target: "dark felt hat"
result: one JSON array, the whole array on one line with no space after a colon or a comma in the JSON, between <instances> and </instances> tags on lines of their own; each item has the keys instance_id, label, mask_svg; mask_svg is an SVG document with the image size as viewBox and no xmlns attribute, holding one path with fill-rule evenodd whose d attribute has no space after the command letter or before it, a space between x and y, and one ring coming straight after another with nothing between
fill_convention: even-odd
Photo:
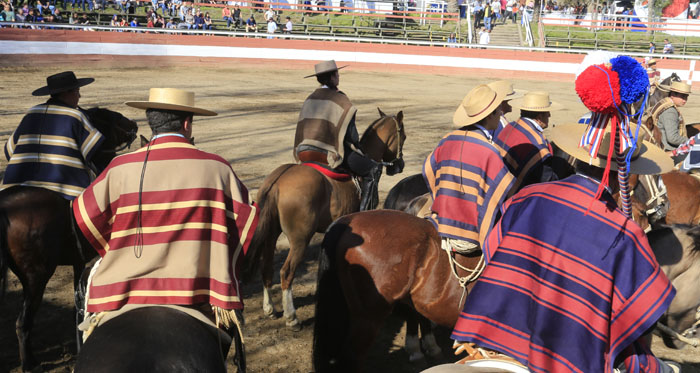
<instances>
[{"instance_id":1,"label":"dark felt hat","mask_svg":"<svg viewBox=\"0 0 700 373\"><path fill-rule=\"evenodd\" d=\"M47 77L47 85L32 92L32 96L45 96L67 91L87 85L95 81L93 78L85 78L77 79L75 75L72 71L66 71Z\"/></svg>"}]
</instances>

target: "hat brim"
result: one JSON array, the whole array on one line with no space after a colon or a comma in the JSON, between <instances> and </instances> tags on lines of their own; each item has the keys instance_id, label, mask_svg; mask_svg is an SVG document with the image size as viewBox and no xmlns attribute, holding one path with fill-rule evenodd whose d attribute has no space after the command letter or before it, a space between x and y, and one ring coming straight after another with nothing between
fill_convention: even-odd
<instances>
[{"instance_id":1,"label":"hat brim","mask_svg":"<svg viewBox=\"0 0 700 373\"><path fill-rule=\"evenodd\" d=\"M345 66L338 67L335 69L334 69L323 71L313 74L306 76L303 78L308 78L316 76L320 74L329 73L327 72L337 71L346 67L350 65L343 65Z\"/></svg>"},{"instance_id":2,"label":"hat brim","mask_svg":"<svg viewBox=\"0 0 700 373\"><path fill-rule=\"evenodd\" d=\"M495 91L496 95L491 103L479 114L475 116L469 116L461 103L461 101L453 116L453 123L455 128L460 128L469 125L474 124L478 122L489 115L500 106L504 99L505 94L501 92Z\"/></svg>"},{"instance_id":3,"label":"hat brim","mask_svg":"<svg viewBox=\"0 0 700 373\"><path fill-rule=\"evenodd\" d=\"M579 160L604 169L608 159L599 157L592 160L587 150L579 146L579 142L587 127L586 125L577 124L555 125L551 130L548 136L553 143L569 155ZM673 160L660 148L647 141L643 141L640 147L638 156L631 161L629 173L647 175L660 174L670 172L674 166ZM611 163L611 170L617 171L617 162L613 159Z\"/></svg>"},{"instance_id":4,"label":"hat brim","mask_svg":"<svg viewBox=\"0 0 700 373\"><path fill-rule=\"evenodd\" d=\"M670 92L675 92L681 94L689 95L692 93L689 91L681 91L676 89L670 88L669 89Z\"/></svg>"},{"instance_id":5,"label":"hat brim","mask_svg":"<svg viewBox=\"0 0 700 373\"><path fill-rule=\"evenodd\" d=\"M516 100L522 98L527 92L526 90L518 89L513 89L513 93L511 95L507 95L506 94L502 101L507 101Z\"/></svg>"},{"instance_id":6,"label":"hat brim","mask_svg":"<svg viewBox=\"0 0 700 373\"><path fill-rule=\"evenodd\" d=\"M564 106L556 102L550 102L550 105L547 107L527 107L523 106L523 102L522 99L519 99L515 102L511 102L512 106L520 110L524 110L534 112L549 112L563 110Z\"/></svg>"},{"instance_id":7,"label":"hat brim","mask_svg":"<svg viewBox=\"0 0 700 373\"><path fill-rule=\"evenodd\" d=\"M63 92L71 90L77 88L85 86L94 82L95 78L81 78L76 80L75 84L57 89L52 90L47 86L42 87L35 90L32 93L33 96L44 96Z\"/></svg>"},{"instance_id":8,"label":"hat brim","mask_svg":"<svg viewBox=\"0 0 700 373\"><path fill-rule=\"evenodd\" d=\"M209 116L214 116L218 115L218 113L208 110L200 108L189 106L155 102L147 101L131 101L129 102L125 102L125 105L141 109L155 109L172 110L193 113L194 115Z\"/></svg>"}]
</instances>

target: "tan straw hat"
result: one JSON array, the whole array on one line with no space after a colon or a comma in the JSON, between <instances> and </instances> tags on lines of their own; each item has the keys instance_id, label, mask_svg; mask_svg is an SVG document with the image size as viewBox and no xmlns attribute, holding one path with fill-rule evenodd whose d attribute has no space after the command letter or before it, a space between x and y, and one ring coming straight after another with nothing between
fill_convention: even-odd
<instances>
[{"instance_id":1,"label":"tan straw hat","mask_svg":"<svg viewBox=\"0 0 700 373\"><path fill-rule=\"evenodd\" d=\"M689 95L691 92L691 86L688 84L684 82L677 82L675 81L671 83L670 87L670 91Z\"/></svg>"},{"instance_id":2,"label":"tan straw hat","mask_svg":"<svg viewBox=\"0 0 700 373\"><path fill-rule=\"evenodd\" d=\"M496 91L503 92L504 96L504 101L509 100L517 99L522 97L525 92L524 90L514 89L513 85L510 81L506 80L499 80L487 84L490 88Z\"/></svg>"},{"instance_id":3,"label":"tan straw hat","mask_svg":"<svg viewBox=\"0 0 700 373\"><path fill-rule=\"evenodd\" d=\"M566 153L577 159L590 164L596 167L605 168L607 160L607 154L610 144L610 131L611 125L607 126L606 131L601 142L600 149L597 157L592 159L587 148L579 147L579 143L587 127L586 125L577 124L555 125L550 132L548 138ZM633 174L659 174L669 172L673 169L674 164L671 158L660 148L647 141L643 141L643 143L638 145L631 160L629 172ZM611 170L617 170L617 163L614 158L611 163ZM636 125L631 124L633 134L636 129Z\"/></svg>"},{"instance_id":4,"label":"tan straw hat","mask_svg":"<svg viewBox=\"0 0 700 373\"><path fill-rule=\"evenodd\" d=\"M493 90L487 85L479 85L471 90L464 98L453 115L453 123L457 128L476 123L486 117L499 107L506 93Z\"/></svg>"},{"instance_id":5,"label":"tan straw hat","mask_svg":"<svg viewBox=\"0 0 700 373\"><path fill-rule=\"evenodd\" d=\"M193 106L195 102L194 98L195 94L191 92L173 88L151 88L149 92L149 101L133 101L125 102L126 105L137 108L144 109L156 109L173 110L193 113L194 115L214 116L218 113Z\"/></svg>"},{"instance_id":6,"label":"tan straw hat","mask_svg":"<svg viewBox=\"0 0 700 373\"><path fill-rule=\"evenodd\" d=\"M333 59L329 61L322 61L315 65L315 73L304 77L305 78L316 76L320 74L326 73L339 70L348 66L346 65L339 67L337 67L336 63Z\"/></svg>"},{"instance_id":7,"label":"tan straw hat","mask_svg":"<svg viewBox=\"0 0 700 373\"><path fill-rule=\"evenodd\" d=\"M524 97L513 102L511 104L519 109L534 112L549 112L563 109L563 106L555 102L550 101L549 93L542 91L531 91L524 95Z\"/></svg>"},{"instance_id":8,"label":"tan straw hat","mask_svg":"<svg viewBox=\"0 0 700 373\"><path fill-rule=\"evenodd\" d=\"M657 60L652 58L653 59L648 60L647 62L647 66L654 65L657 63Z\"/></svg>"}]
</instances>

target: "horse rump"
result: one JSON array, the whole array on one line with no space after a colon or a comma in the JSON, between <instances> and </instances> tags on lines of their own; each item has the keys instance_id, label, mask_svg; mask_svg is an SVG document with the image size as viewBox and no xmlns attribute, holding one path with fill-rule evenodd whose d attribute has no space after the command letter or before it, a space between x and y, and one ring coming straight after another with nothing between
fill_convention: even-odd
<instances>
[{"instance_id":1,"label":"horse rump","mask_svg":"<svg viewBox=\"0 0 700 373\"><path fill-rule=\"evenodd\" d=\"M231 341L218 330L176 309L155 306L140 308L126 312L96 328L84 344L77 358L74 372L115 372L226 372L225 356Z\"/></svg>"},{"instance_id":2,"label":"horse rump","mask_svg":"<svg viewBox=\"0 0 700 373\"><path fill-rule=\"evenodd\" d=\"M350 314L338 275L336 261L339 240L348 229L346 218L340 218L328 228L323 239L320 254L318 273L313 341L313 364L316 372L334 372L350 370L352 360L344 358L343 354L349 351L344 345L349 332Z\"/></svg>"},{"instance_id":3,"label":"horse rump","mask_svg":"<svg viewBox=\"0 0 700 373\"><path fill-rule=\"evenodd\" d=\"M414 198L429 192L428 186L425 182L422 174L414 174L403 179L396 184L389 192L384 203L383 208L388 209L405 211L405 210L408 205Z\"/></svg>"}]
</instances>

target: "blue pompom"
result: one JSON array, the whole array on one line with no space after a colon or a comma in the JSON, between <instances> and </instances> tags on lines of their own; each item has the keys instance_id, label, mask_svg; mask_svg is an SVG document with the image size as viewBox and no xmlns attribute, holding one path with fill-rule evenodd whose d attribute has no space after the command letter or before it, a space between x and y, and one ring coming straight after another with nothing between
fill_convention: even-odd
<instances>
[{"instance_id":1,"label":"blue pompom","mask_svg":"<svg viewBox=\"0 0 700 373\"><path fill-rule=\"evenodd\" d=\"M639 62L632 58L627 56L621 56L611 59L612 70L618 73L620 81L620 95L622 102L631 104L641 99L649 87L649 79L646 71Z\"/></svg>"}]
</instances>

